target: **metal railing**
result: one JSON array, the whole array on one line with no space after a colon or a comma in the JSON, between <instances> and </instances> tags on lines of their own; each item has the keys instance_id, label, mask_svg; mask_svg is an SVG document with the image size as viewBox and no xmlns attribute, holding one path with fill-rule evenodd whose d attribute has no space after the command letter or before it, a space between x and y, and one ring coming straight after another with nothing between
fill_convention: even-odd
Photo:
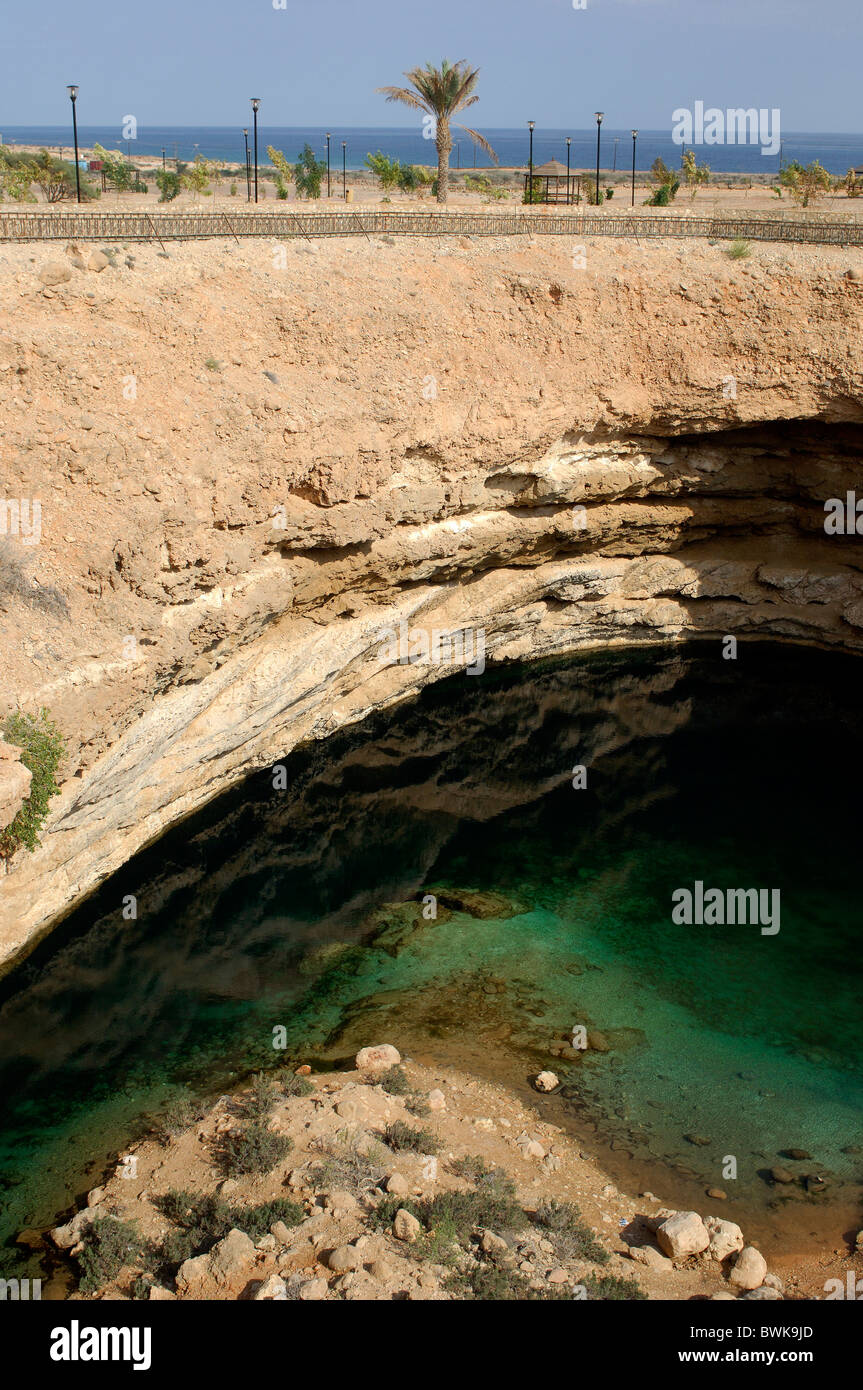
<instances>
[{"instance_id":1,"label":"metal railing","mask_svg":"<svg viewBox=\"0 0 863 1390\"><path fill-rule=\"evenodd\" d=\"M61 210L0 212L0 242L53 241L160 241L224 237L260 237L277 238L388 234L422 236L457 234L470 236L563 235L578 237L695 237L863 246L863 220L762 214L720 215L622 213L423 211L337 211L193 211L79 211Z\"/></svg>"}]
</instances>

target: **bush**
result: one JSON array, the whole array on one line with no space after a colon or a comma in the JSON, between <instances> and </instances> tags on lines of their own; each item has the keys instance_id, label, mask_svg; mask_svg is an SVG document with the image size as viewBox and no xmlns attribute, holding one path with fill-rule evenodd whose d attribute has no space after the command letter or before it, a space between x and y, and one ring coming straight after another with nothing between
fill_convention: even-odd
<instances>
[{"instance_id":1,"label":"bush","mask_svg":"<svg viewBox=\"0 0 863 1390\"><path fill-rule=\"evenodd\" d=\"M228 1176L237 1177L249 1174L261 1175L269 1172L290 1153L294 1144L290 1137L278 1134L268 1128L264 1120L256 1120L247 1126L222 1137L217 1152L217 1157L224 1171Z\"/></svg>"},{"instance_id":2,"label":"bush","mask_svg":"<svg viewBox=\"0 0 863 1390\"><path fill-rule=\"evenodd\" d=\"M486 1227L497 1229L519 1226L524 1222L524 1214L516 1199L514 1185L505 1173L496 1170L481 1179L475 1190L466 1193L453 1191L441 1192L433 1198L419 1201L395 1197L386 1199L377 1207L374 1220L377 1227L386 1228L391 1225L397 1211L404 1207L421 1222L429 1233L443 1227L448 1237L465 1246L475 1229Z\"/></svg>"},{"instance_id":3,"label":"bush","mask_svg":"<svg viewBox=\"0 0 863 1390\"><path fill-rule=\"evenodd\" d=\"M398 1065L393 1065L381 1076L380 1083L384 1090L391 1095L402 1096L411 1094L412 1087L402 1067Z\"/></svg>"},{"instance_id":4,"label":"bush","mask_svg":"<svg viewBox=\"0 0 863 1390\"><path fill-rule=\"evenodd\" d=\"M16 542L3 538L0 542L0 599L7 597L20 600L30 607L58 617L69 618L69 607L65 596L54 586L35 583L28 574L20 548Z\"/></svg>"},{"instance_id":5,"label":"bush","mask_svg":"<svg viewBox=\"0 0 863 1390\"><path fill-rule=\"evenodd\" d=\"M320 198L322 180L326 172L326 162L317 159L311 147L306 142L302 153L298 159L293 171L295 187L298 195L303 195L307 198L316 199Z\"/></svg>"},{"instance_id":6,"label":"bush","mask_svg":"<svg viewBox=\"0 0 863 1390\"><path fill-rule=\"evenodd\" d=\"M233 1207L217 1195L192 1193L184 1190L172 1189L154 1202L157 1208L179 1229L169 1233L160 1251L167 1265L176 1265L193 1256L204 1253L235 1228L245 1232L253 1240L261 1239L276 1221L283 1221L286 1226L297 1227L305 1218L305 1210L298 1204L288 1199L279 1199L249 1208Z\"/></svg>"},{"instance_id":7,"label":"bush","mask_svg":"<svg viewBox=\"0 0 863 1390\"><path fill-rule=\"evenodd\" d=\"M542 1203L536 1213L536 1222L547 1232L561 1254L567 1258L583 1258L604 1265L609 1259L609 1252L595 1239L593 1231L583 1222L579 1208L573 1204L550 1199Z\"/></svg>"},{"instance_id":8,"label":"bush","mask_svg":"<svg viewBox=\"0 0 863 1390\"><path fill-rule=\"evenodd\" d=\"M732 241L730 245L726 250L726 255L732 259L740 259L748 257L751 253L751 249L749 243L745 239L737 238Z\"/></svg>"},{"instance_id":9,"label":"bush","mask_svg":"<svg viewBox=\"0 0 863 1390\"><path fill-rule=\"evenodd\" d=\"M155 180L160 192L159 202L169 202L176 198L181 190L181 177L177 172L165 169L157 172Z\"/></svg>"},{"instance_id":10,"label":"bush","mask_svg":"<svg viewBox=\"0 0 863 1390\"><path fill-rule=\"evenodd\" d=\"M293 1075L281 1083L282 1093L288 1098L304 1098L315 1093L315 1086L304 1076Z\"/></svg>"},{"instance_id":11,"label":"bush","mask_svg":"<svg viewBox=\"0 0 863 1390\"><path fill-rule=\"evenodd\" d=\"M174 1139L203 1118L205 1111L203 1103L195 1099L187 1088L183 1088L169 1103L167 1107L154 1118L154 1137L162 1146L166 1146Z\"/></svg>"},{"instance_id":12,"label":"bush","mask_svg":"<svg viewBox=\"0 0 863 1390\"><path fill-rule=\"evenodd\" d=\"M135 1224L109 1216L95 1219L88 1227L83 1237L83 1248L79 1256L80 1267L82 1272L79 1286L83 1292L95 1292L115 1277L123 1266L134 1263L142 1251L142 1243Z\"/></svg>"},{"instance_id":13,"label":"bush","mask_svg":"<svg viewBox=\"0 0 863 1390\"><path fill-rule=\"evenodd\" d=\"M321 1184L335 1190L345 1190L358 1197L379 1185L386 1174L385 1151L381 1145L373 1143L361 1149L362 1138L354 1132L343 1132L337 1145L321 1145L326 1156L320 1166L319 1177Z\"/></svg>"},{"instance_id":14,"label":"bush","mask_svg":"<svg viewBox=\"0 0 863 1390\"><path fill-rule=\"evenodd\" d=\"M55 777L64 750L64 740L60 731L50 718L46 709L42 708L37 716L18 712L12 715L6 720L2 730L5 740L21 749L21 762L33 773L29 796L9 826L0 832L0 857L9 858L21 846L32 852L39 844L39 832L47 816L50 800L60 789Z\"/></svg>"},{"instance_id":15,"label":"bush","mask_svg":"<svg viewBox=\"0 0 863 1390\"><path fill-rule=\"evenodd\" d=\"M611 1275L597 1276L589 1273L582 1281L589 1299L598 1299L606 1301L613 1301L646 1300L647 1296L639 1287L635 1281Z\"/></svg>"},{"instance_id":16,"label":"bush","mask_svg":"<svg viewBox=\"0 0 863 1390\"><path fill-rule=\"evenodd\" d=\"M422 1129L416 1130L403 1121L396 1121L386 1127L383 1138L385 1143L392 1149L397 1151L408 1150L430 1155L438 1152L440 1147L439 1141L430 1131Z\"/></svg>"}]
</instances>

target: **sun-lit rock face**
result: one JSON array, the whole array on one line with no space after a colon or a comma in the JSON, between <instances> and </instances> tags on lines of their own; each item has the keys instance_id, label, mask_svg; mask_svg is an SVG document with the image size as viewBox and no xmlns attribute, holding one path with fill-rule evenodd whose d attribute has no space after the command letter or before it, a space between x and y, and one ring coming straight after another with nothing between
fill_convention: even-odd
<instances>
[{"instance_id":1,"label":"sun-lit rock face","mask_svg":"<svg viewBox=\"0 0 863 1390\"><path fill-rule=\"evenodd\" d=\"M0 830L5 829L12 822L28 796L32 779L32 773L20 760L20 750L0 739Z\"/></svg>"},{"instance_id":2,"label":"sun-lit rock face","mask_svg":"<svg viewBox=\"0 0 863 1390\"><path fill-rule=\"evenodd\" d=\"M454 243L421 240L291 243L277 260L269 243L206 243L138 248L133 265L107 268L44 287L30 247L0 247L0 376L5 498L41 501L39 533L5 538L19 547L29 593L0 593L1 709L47 707L68 738L68 762L37 853L16 857L0 888L0 956L9 963L140 847L253 771L460 668L481 681L487 665L601 647L768 637L857 651L863 644L863 580L857 535L825 530L825 504L863 486L863 368L860 284L846 277L851 252L762 245L746 263L730 262L719 246L591 244L579 269L567 239L501 240Z\"/></svg>"}]
</instances>

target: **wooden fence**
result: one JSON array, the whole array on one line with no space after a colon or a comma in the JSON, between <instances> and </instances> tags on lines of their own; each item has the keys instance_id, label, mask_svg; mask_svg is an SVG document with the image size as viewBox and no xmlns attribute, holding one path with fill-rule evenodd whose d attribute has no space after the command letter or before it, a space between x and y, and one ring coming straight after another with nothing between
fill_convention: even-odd
<instances>
[{"instance_id":1,"label":"wooden fence","mask_svg":"<svg viewBox=\"0 0 863 1390\"><path fill-rule=\"evenodd\" d=\"M700 216L681 214L536 212L408 211L343 211L236 211L229 214L215 211L154 212L49 210L36 212L0 212L0 242L65 241L160 241L222 237L264 237L274 239L354 235L471 236L564 235L580 238L606 236L630 238L671 237L697 237L855 246L863 245L863 221L765 214Z\"/></svg>"}]
</instances>

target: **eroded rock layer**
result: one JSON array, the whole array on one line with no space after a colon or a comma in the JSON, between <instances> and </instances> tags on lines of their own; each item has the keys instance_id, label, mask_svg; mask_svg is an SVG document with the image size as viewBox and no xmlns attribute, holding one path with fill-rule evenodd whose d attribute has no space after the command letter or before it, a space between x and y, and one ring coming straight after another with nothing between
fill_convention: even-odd
<instances>
[{"instance_id":1,"label":"eroded rock layer","mask_svg":"<svg viewBox=\"0 0 863 1390\"><path fill-rule=\"evenodd\" d=\"M27 578L0 589L4 708L47 706L68 737L64 782L37 852L14 859L0 889L0 951L8 964L143 845L254 770L471 662L527 659L600 646L766 636L858 651L863 643L863 578L858 537L826 532L824 503L860 486L863 397L860 283L845 276L855 252L760 246L750 263L730 262L719 246L588 246L584 271L565 240L444 244L377 241L311 247L214 244L139 250L96 275L76 270L69 282L44 288L24 247L0 251L5 312L0 357L4 435L3 495L19 500L19 533L3 537L4 552Z\"/></svg>"}]
</instances>

